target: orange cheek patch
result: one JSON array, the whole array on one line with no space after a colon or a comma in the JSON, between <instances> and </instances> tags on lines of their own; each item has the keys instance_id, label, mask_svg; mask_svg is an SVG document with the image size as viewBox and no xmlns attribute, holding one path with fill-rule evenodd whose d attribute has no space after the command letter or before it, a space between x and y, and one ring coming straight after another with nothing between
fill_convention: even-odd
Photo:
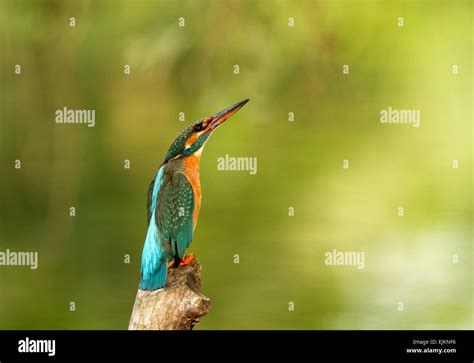
<instances>
[{"instance_id":1,"label":"orange cheek patch","mask_svg":"<svg viewBox=\"0 0 474 363\"><path fill-rule=\"evenodd\" d=\"M200 133L194 133L186 140L185 145L187 147L191 146L198 138L200 135Z\"/></svg>"}]
</instances>

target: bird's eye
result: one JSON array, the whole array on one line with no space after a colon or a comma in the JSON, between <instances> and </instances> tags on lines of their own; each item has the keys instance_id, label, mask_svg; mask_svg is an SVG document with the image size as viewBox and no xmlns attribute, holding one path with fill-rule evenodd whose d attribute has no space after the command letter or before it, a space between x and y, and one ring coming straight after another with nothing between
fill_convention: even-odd
<instances>
[{"instance_id":1,"label":"bird's eye","mask_svg":"<svg viewBox=\"0 0 474 363\"><path fill-rule=\"evenodd\" d=\"M202 123L198 123L200 124L196 124L194 127L194 131L198 132L202 130L203 128Z\"/></svg>"}]
</instances>

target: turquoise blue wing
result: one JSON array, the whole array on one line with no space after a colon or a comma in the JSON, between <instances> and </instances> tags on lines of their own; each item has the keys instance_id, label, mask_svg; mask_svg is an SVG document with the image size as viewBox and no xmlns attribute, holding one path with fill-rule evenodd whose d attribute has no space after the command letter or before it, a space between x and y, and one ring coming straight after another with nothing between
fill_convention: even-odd
<instances>
[{"instance_id":1,"label":"turquoise blue wing","mask_svg":"<svg viewBox=\"0 0 474 363\"><path fill-rule=\"evenodd\" d=\"M167 264L169 257L167 250L164 249L159 237L159 233L155 221L156 200L163 182L164 168L162 165L151 184L148 191L147 205L148 223L148 229L142 254L141 269L141 278L139 288L145 290L154 290L165 286L166 282Z\"/></svg>"},{"instance_id":2,"label":"turquoise blue wing","mask_svg":"<svg viewBox=\"0 0 474 363\"><path fill-rule=\"evenodd\" d=\"M164 166L161 166L157 173L157 174L150 184L148 189L147 200L147 220L149 224L153 213L156 207L156 201L160 188L163 183L164 173Z\"/></svg>"},{"instance_id":3,"label":"turquoise blue wing","mask_svg":"<svg viewBox=\"0 0 474 363\"><path fill-rule=\"evenodd\" d=\"M186 249L192 241L193 235L193 222L194 200L194 195L192 187L187 178L182 172L175 172L167 182L160 188L155 213L155 218L161 240L168 250L171 256L177 260L182 258Z\"/></svg>"},{"instance_id":4,"label":"turquoise blue wing","mask_svg":"<svg viewBox=\"0 0 474 363\"><path fill-rule=\"evenodd\" d=\"M153 205L153 192L155 185L155 179L153 179L149 186L148 190L147 201L147 220L149 225L151 217L153 213L152 203Z\"/></svg>"}]
</instances>

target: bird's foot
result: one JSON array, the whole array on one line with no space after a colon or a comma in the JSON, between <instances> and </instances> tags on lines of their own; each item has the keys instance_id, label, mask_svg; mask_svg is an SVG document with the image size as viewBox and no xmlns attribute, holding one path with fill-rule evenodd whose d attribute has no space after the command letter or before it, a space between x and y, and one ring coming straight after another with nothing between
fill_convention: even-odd
<instances>
[{"instance_id":1,"label":"bird's foot","mask_svg":"<svg viewBox=\"0 0 474 363\"><path fill-rule=\"evenodd\" d=\"M183 256L183 258L180 263L179 266L185 266L189 264L193 259L194 261L195 255L191 254L190 254L188 255Z\"/></svg>"}]
</instances>

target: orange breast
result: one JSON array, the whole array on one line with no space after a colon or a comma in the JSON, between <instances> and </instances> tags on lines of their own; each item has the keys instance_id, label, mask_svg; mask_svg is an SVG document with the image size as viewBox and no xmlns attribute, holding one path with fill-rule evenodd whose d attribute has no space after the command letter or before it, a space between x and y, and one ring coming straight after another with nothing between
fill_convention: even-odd
<instances>
[{"instance_id":1,"label":"orange breast","mask_svg":"<svg viewBox=\"0 0 474 363\"><path fill-rule=\"evenodd\" d=\"M194 195L194 201L193 224L193 228L195 228L197 223L200 208L201 204L201 190L199 173L200 159L200 153L198 152L186 157L185 157L183 161L185 173L192 187Z\"/></svg>"}]
</instances>

